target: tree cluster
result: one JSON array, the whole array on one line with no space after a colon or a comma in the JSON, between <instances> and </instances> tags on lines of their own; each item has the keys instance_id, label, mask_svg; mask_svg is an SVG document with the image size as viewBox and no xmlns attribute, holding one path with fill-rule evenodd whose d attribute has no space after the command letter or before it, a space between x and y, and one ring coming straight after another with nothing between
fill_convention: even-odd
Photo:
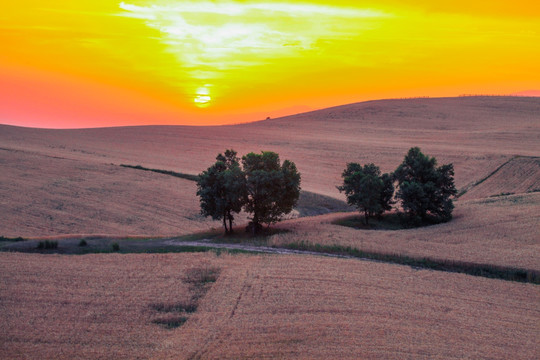
<instances>
[{"instance_id":1,"label":"tree cluster","mask_svg":"<svg viewBox=\"0 0 540 360\"><path fill-rule=\"evenodd\" d=\"M366 224L369 224L369 218L375 216L380 216L386 211L391 209L394 187L391 175L385 173L382 176L380 169L372 163L362 166L356 163L348 163L342 175L344 181L343 185L338 187L339 191L345 193L349 205L357 207L359 211L364 212Z\"/></svg>"},{"instance_id":2,"label":"tree cluster","mask_svg":"<svg viewBox=\"0 0 540 360\"><path fill-rule=\"evenodd\" d=\"M247 230L255 234L262 229L262 224L273 224L280 220L284 214L290 213L296 205L299 197L300 189L300 176L293 162L286 160L281 165L278 153L264 151L258 154L252 152L244 156L240 160L234 150L226 150L224 155L220 153L216 158L216 162L206 170L199 175L197 183L197 194L200 198L201 214L205 216L210 216L215 220L222 220L227 235L233 232L234 213L238 213L243 209L252 216Z\"/></svg>"},{"instance_id":3,"label":"tree cluster","mask_svg":"<svg viewBox=\"0 0 540 360\"><path fill-rule=\"evenodd\" d=\"M344 180L343 185L337 188L346 194L348 204L355 206L364 214L367 225L370 217L382 215L386 211L391 209L394 199L395 184L398 190L395 195L395 199L400 202L402 208L411 222L422 222L428 219L439 222L451 220L454 206L451 197L457 193L454 183L454 172L452 163L438 167L436 159L423 154L417 146L409 150L403 161L393 173L381 175L380 170L375 164L369 164L362 166L356 163L349 163L341 176Z\"/></svg>"}]
</instances>

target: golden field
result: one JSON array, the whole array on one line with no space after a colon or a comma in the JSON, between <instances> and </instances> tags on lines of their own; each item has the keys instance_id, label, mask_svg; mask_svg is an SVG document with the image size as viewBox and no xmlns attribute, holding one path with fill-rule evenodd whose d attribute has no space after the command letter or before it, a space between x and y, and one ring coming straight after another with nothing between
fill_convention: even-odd
<instances>
[{"instance_id":1,"label":"golden field","mask_svg":"<svg viewBox=\"0 0 540 360\"><path fill-rule=\"evenodd\" d=\"M249 124L215 127L159 126L69 130L44 130L0 125L0 236L57 239L75 244L81 235L172 237L220 228L220 223L201 217L194 181L119 166L123 163L196 175L212 164L217 153L233 147L241 155L250 151L271 150L295 162L302 175L302 190L317 194L345 200L336 189L347 162L376 163L383 172L394 171L409 148L418 145L424 153L437 158L439 164L453 163L459 196L455 202L454 219L447 223L407 230L361 230L332 224L355 213L337 213L287 220L276 226L287 231L267 237L267 245L281 246L298 243L348 247L373 252L540 271L540 99L512 97L470 97L462 98L390 100L360 103ZM250 359L275 358L324 359L332 358L401 359L527 359L540 358L540 295L539 286L363 260L304 255L236 255L207 253L51 255L6 252L13 244L0 242L0 358L13 359L133 358L150 359ZM219 278L198 295L198 307L179 328L168 329L154 322L173 314L156 311L155 304L171 305L191 300L198 293L186 279L192 269L219 268ZM240 214L237 223L239 229L246 222L246 214Z\"/></svg>"},{"instance_id":2,"label":"golden field","mask_svg":"<svg viewBox=\"0 0 540 360\"><path fill-rule=\"evenodd\" d=\"M3 201L4 215L1 221L1 234L5 236L44 236L64 234L138 234L145 235L180 234L207 229L213 223L199 215L199 203L195 194L197 185L192 181L125 168L97 162L55 157L33 152L0 150L0 163L2 167L2 187L0 191Z\"/></svg>"},{"instance_id":3,"label":"golden field","mask_svg":"<svg viewBox=\"0 0 540 360\"><path fill-rule=\"evenodd\" d=\"M290 358L301 359L356 358L447 359L479 358L502 359L530 359L539 357L539 350L535 335L539 332L540 294L537 286L449 273L412 269L408 267L363 261L306 256L274 256L190 254L102 255L69 256L1 253L0 267L3 275L1 283L0 348L3 358L70 359L76 358L161 359L191 359ZM190 268L212 266L222 271L187 322L179 328L167 329L152 322L159 315L150 306L157 302L172 303L184 299L189 291L183 276Z\"/></svg>"},{"instance_id":4,"label":"golden field","mask_svg":"<svg viewBox=\"0 0 540 360\"><path fill-rule=\"evenodd\" d=\"M332 224L333 221L352 216L342 213L325 215L288 221L277 226L291 231L286 233L274 235L268 241L270 245L282 246L293 243L319 244L329 246L336 245L355 248L368 252L384 253L479 264L490 264L505 267L523 268L540 271L540 193L531 193L457 202L453 220L449 222L415 229L395 230L363 230Z\"/></svg>"},{"instance_id":5,"label":"golden field","mask_svg":"<svg viewBox=\"0 0 540 360\"><path fill-rule=\"evenodd\" d=\"M64 130L21 128L0 125L0 163L3 170L0 174L0 198L6 214L0 220L0 236L35 236L88 233L119 235L157 234L172 235L201 230L210 224L199 216L194 184L164 175L120 168L120 164L136 165L197 175L213 163L217 154L233 147L241 155L251 151L269 150L278 152L281 158L294 161L302 175L302 189L340 199L345 199L336 189L347 162L376 163L383 172L394 171L410 147L419 146L424 153L437 158L439 164L453 162L455 169L455 177L457 189L468 189L517 155L533 157L540 155L540 102L539 98L501 97L467 97L461 98L385 100L347 105L283 118L233 126L201 127L177 126L159 126ZM518 190L536 186L539 176L537 159L518 161L509 163L503 170L516 166L527 172L526 181ZM503 181L503 185L492 184L487 190L481 184L464 199L510 192L516 181L507 186L507 176L500 176L494 181Z\"/></svg>"}]
</instances>

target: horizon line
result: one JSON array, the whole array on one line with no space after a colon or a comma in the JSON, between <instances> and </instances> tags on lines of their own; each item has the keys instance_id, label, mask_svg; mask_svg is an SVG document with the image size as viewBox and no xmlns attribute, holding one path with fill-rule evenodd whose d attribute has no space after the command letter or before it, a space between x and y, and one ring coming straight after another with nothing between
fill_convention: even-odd
<instances>
[{"instance_id":1,"label":"horizon line","mask_svg":"<svg viewBox=\"0 0 540 360\"><path fill-rule=\"evenodd\" d=\"M509 94L462 94L455 96L428 96L396 97L366 100L355 102L336 105L320 108L312 109L305 111L272 117L269 116L264 119L259 119L235 123L217 124L143 124L121 125L86 127L45 127L27 126L12 124L0 123L0 126L6 126L23 128L28 129L59 130L79 130L102 129L127 128L144 127L220 127L244 125L256 123L270 120L274 120L301 115L324 110L364 103L380 101L405 100L424 99L453 99L477 97L501 97L524 98L540 98L540 90L528 90ZM299 108L304 107L309 108L308 106L298 105ZM534 95L527 95L527 93L534 93ZM275 110L279 112L287 109Z\"/></svg>"}]
</instances>

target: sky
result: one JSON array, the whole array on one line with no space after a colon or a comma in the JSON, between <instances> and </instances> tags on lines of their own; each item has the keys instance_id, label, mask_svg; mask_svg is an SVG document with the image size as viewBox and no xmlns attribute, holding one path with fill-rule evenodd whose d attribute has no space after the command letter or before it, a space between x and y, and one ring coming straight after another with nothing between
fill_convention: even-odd
<instances>
[{"instance_id":1,"label":"sky","mask_svg":"<svg viewBox=\"0 0 540 360\"><path fill-rule=\"evenodd\" d=\"M360 101L389 98L457 96L465 94L509 94L540 89L540 2L496 0L412 1L384 0L255 1L93 0L19 0L4 2L0 12L0 124L50 128L75 128L155 124L210 125L242 123Z\"/></svg>"}]
</instances>

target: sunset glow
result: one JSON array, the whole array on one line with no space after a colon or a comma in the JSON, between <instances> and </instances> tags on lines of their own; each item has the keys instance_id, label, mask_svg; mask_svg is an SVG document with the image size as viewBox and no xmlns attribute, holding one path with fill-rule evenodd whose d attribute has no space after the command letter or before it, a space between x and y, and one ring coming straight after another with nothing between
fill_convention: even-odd
<instances>
[{"instance_id":1,"label":"sunset glow","mask_svg":"<svg viewBox=\"0 0 540 360\"><path fill-rule=\"evenodd\" d=\"M540 88L540 4L536 1L471 1L437 2L418 0L404 4L399 1L241 1L105 0L63 1L19 0L2 5L0 16L0 123L41 127L84 127L153 124L211 125L253 121L313 109L372 99L423 96L457 96L461 94L511 94Z\"/></svg>"}]
</instances>

